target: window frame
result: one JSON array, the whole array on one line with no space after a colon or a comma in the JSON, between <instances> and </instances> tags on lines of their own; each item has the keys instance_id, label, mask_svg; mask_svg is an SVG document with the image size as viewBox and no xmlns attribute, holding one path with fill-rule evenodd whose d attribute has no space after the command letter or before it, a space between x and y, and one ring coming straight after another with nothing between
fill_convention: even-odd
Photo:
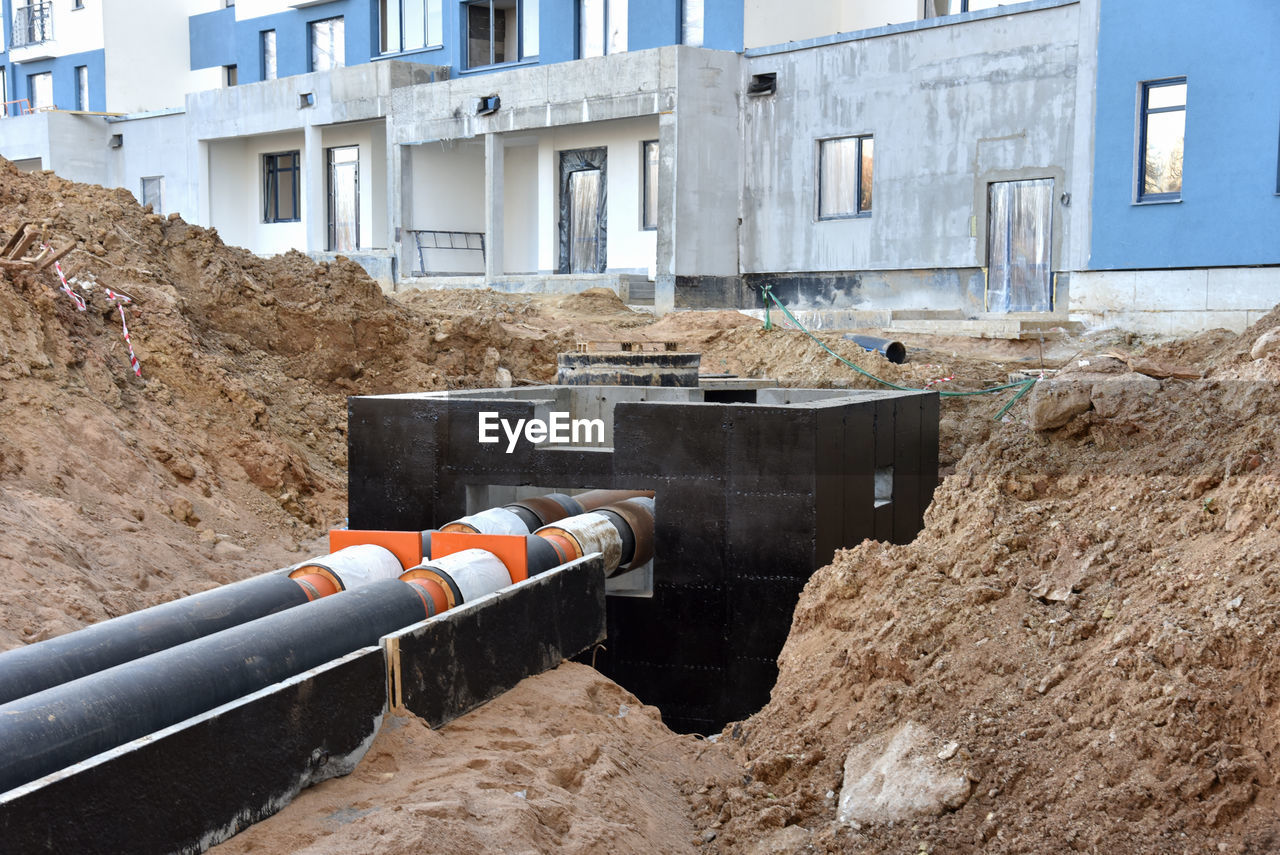
<instances>
[{"instance_id":1,"label":"window frame","mask_svg":"<svg viewBox=\"0 0 1280 855\"><path fill-rule=\"evenodd\" d=\"M872 181L874 181L874 133L862 133L818 138L817 145L815 194L816 210L816 221L820 222L870 218L874 210L874 191L870 193L871 203L863 209L862 178L864 144L870 140L872 144ZM857 140L855 155L856 171L854 178L855 183L854 208L852 212L833 213L824 215L822 191L823 180L824 148L826 143L846 141L844 140Z\"/></svg>"},{"instance_id":2,"label":"window frame","mask_svg":"<svg viewBox=\"0 0 1280 855\"><path fill-rule=\"evenodd\" d=\"M705 46L706 28L706 7L705 0L681 0L680 7L680 44L689 46L700 47ZM692 5L697 5L699 13L699 35L696 42L689 40L690 24L689 13Z\"/></svg>"},{"instance_id":3,"label":"window frame","mask_svg":"<svg viewBox=\"0 0 1280 855\"><path fill-rule=\"evenodd\" d=\"M81 10L85 8L83 0L73 0L71 8L72 11Z\"/></svg>"},{"instance_id":4,"label":"window frame","mask_svg":"<svg viewBox=\"0 0 1280 855\"><path fill-rule=\"evenodd\" d=\"M599 0L602 10L602 30L601 35L602 53L587 54L585 50L585 27L584 0L578 0L575 4L576 32L576 58L580 59L614 55L627 52L629 48L629 36L627 21L629 15L628 0ZM624 25L621 31L622 47L615 49L612 45L610 21L615 10L612 5L616 2L624 5Z\"/></svg>"},{"instance_id":5,"label":"window frame","mask_svg":"<svg viewBox=\"0 0 1280 855\"><path fill-rule=\"evenodd\" d=\"M7 96L7 68L5 64L0 63L0 118L8 118L10 110L9 100ZM4 28L0 26L0 32Z\"/></svg>"},{"instance_id":6,"label":"window frame","mask_svg":"<svg viewBox=\"0 0 1280 855\"><path fill-rule=\"evenodd\" d=\"M163 214L164 186L164 176L140 176L140 201L144 207L147 203L147 194L146 190L148 182L158 182L158 202L153 205L153 213L159 214Z\"/></svg>"},{"instance_id":7,"label":"window frame","mask_svg":"<svg viewBox=\"0 0 1280 855\"><path fill-rule=\"evenodd\" d=\"M53 109L57 107L53 92L53 75L51 71L31 73L27 75L27 91L28 109L32 112L44 109ZM47 78L50 101L47 105L37 105L35 96L36 92L35 78Z\"/></svg>"},{"instance_id":8,"label":"window frame","mask_svg":"<svg viewBox=\"0 0 1280 855\"><path fill-rule=\"evenodd\" d=\"M262 153L262 184L263 196L262 200L263 224L295 223L301 221L300 172L301 161L300 150ZM294 217L290 218L280 217L279 174L283 171L292 171L292 201ZM280 168L278 158L292 155L293 161L292 167ZM274 200L275 206L274 216L269 207ZM273 181L276 192L272 192Z\"/></svg>"},{"instance_id":9,"label":"window frame","mask_svg":"<svg viewBox=\"0 0 1280 855\"><path fill-rule=\"evenodd\" d=\"M76 82L76 110L86 112L90 109L89 103L90 99L88 69L87 65L80 65L74 67L75 78Z\"/></svg>"},{"instance_id":10,"label":"window frame","mask_svg":"<svg viewBox=\"0 0 1280 855\"><path fill-rule=\"evenodd\" d=\"M522 63L536 59L540 54L532 53L526 54L525 34L526 10L529 0L514 0L515 24L515 59L495 61L494 43L492 37L493 9L494 0L465 0L460 4L463 51L461 72L465 73L470 71L503 67ZM470 7L488 7L490 14L489 62L477 64L471 62ZM539 51L541 40L539 32ZM539 26L541 17L539 8Z\"/></svg>"},{"instance_id":11,"label":"window frame","mask_svg":"<svg viewBox=\"0 0 1280 855\"><path fill-rule=\"evenodd\" d=\"M238 86L238 64L223 65L223 80L224 86L228 88Z\"/></svg>"},{"instance_id":12,"label":"window frame","mask_svg":"<svg viewBox=\"0 0 1280 855\"><path fill-rule=\"evenodd\" d=\"M328 17L307 21L308 54L308 71L312 73L319 71L329 71L346 67L345 40L345 15L332 15ZM341 38L333 38L332 42L336 63L325 68L316 68L316 42L317 26L322 25L329 25L332 30L335 22L341 22ZM339 45L341 50L341 58L337 57ZM337 35L336 31L333 35Z\"/></svg>"},{"instance_id":13,"label":"window frame","mask_svg":"<svg viewBox=\"0 0 1280 855\"><path fill-rule=\"evenodd\" d=\"M259 31L260 80L265 81L278 79L278 40L276 28L270 28ZM269 41L271 47L270 56L270 72L268 75L268 54L267 47Z\"/></svg>"},{"instance_id":14,"label":"window frame","mask_svg":"<svg viewBox=\"0 0 1280 855\"><path fill-rule=\"evenodd\" d=\"M444 43L444 0L378 0L378 35L380 55L392 56L404 53L440 49ZM407 3L418 3L422 4L423 24L423 46L405 47L405 7ZM398 40L394 48L390 43L390 36L387 9L392 5L396 7Z\"/></svg>"},{"instance_id":15,"label":"window frame","mask_svg":"<svg viewBox=\"0 0 1280 855\"><path fill-rule=\"evenodd\" d=\"M1188 82L1186 75L1139 82L1138 120L1136 178L1134 204L1156 204L1180 202L1182 198L1182 183L1180 178L1179 189L1175 192L1145 193L1148 131L1148 115L1182 111L1183 115L1183 129L1184 157L1185 163L1186 113L1186 93L1180 106L1164 107L1152 109L1148 106L1150 92L1154 89L1180 85L1187 86Z\"/></svg>"},{"instance_id":16,"label":"window frame","mask_svg":"<svg viewBox=\"0 0 1280 855\"><path fill-rule=\"evenodd\" d=\"M650 193L649 151L651 146L655 153L655 160L659 151L659 139L641 140L641 208L640 223L642 231L656 231L658 227L658 200L656 195L658 166L655 161L652 179L654 194L654 203L652 213L649 209L648 204Z\"/></svg>"}]
</instances>

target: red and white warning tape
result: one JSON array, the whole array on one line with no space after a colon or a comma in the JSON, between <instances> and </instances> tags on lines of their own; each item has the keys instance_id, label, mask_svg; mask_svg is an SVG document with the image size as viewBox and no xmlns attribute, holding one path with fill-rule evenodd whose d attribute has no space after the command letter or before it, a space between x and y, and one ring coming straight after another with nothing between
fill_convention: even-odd
<instances>
[{"instance_id":1,"label":"red and white warning tape","mask_svg":"<svg viewBox=\"0 0 1280 855\"><path fill-rule=\"evenodd\" d=\"M133 302L132 298L125 294L115 291L108 287L103 286L104 293L109 303L116 305L120 315L122 326L122 334L128 350L131 369L138 378L142 378L139 361L134 351L131 340L131 335L128 328L124 306ZM86 300L72 289L59 262L55 262L54 267L61 283L60 290L68 295L80 311L85 311L87 307ZM46 243L45 250L52 251L51 247Z\"/></svg>"},{"instance_id":2,"label":"red and white warning tape","mask_svg":"<svg viewBox=\"0 0 1280 855\"><path fill-rule=\"evenodd\" d=\"M929 380L924 384L924 388L927 388L947 382L955 379L955 374L951 374L943 377Z\"/></svg>"}]
</instances>

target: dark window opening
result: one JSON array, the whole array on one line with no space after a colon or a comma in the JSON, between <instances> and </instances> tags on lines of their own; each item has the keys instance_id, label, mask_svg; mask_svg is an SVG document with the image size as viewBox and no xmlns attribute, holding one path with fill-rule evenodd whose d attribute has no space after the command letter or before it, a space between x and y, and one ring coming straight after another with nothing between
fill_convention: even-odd
<instances>
[{"instance_id":1,"label":"dark window opening","mask_svg":"<svg viewBox=\"0 0 1280 855\"><path fill-rule=\"evenodd\" d=\"M264 204L263 223L299 222L299 189L300 155L298 151L264 154Z\"/></svg>"},{"instance_id":2,"label":"dark window opening","mask_svg":"<svg viewBox=\"0 0 1280 855\"><path fill-rule=\"evenodd\" d=\"M232 87L238 85L238 68L235 64L224 66L224 84L228 87Z\"/></svg>"},{"instance_id":3,"label":"dark window opening","mask_svg":"<svg viewBox=\"0 0 1280 855\"><path fill-rule=\"evenodd\" d=\"M759 96L772 94L776 91L777 81L777 77L776 73L753 74L748 85L747 92L748 96Z\"/></svg>"}]
</instances>

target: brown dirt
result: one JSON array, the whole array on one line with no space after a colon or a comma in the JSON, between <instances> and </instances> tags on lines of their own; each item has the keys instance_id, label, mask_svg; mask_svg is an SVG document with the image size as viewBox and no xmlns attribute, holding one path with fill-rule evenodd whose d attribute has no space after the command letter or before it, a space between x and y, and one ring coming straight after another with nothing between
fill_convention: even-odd
<instances>
[{"instance_id":1,"label":"brown dirt","mask_svg":"<svg viewBox=\"0 0 1280 855\"><path fill-rule=\"evenodd\" d=\"M1279 354L1253 362L1247 351L1257 334L1280 324L1275 312L1242 337L1218 332L1146 349L1146 359L1204 369L1205 380L1164 380L1157 396L1123 395L1108 418L1089 410L1055 432L1031 432L1021 405L1004 424L991 418L1009 395L947 399L942 410L944 480L919 538L908 547L863 543L814 575L799 604L771 704L712 743L669 733L651 710L589 669L571 665L538 677L439 732L395 718L355 774L311 789L283 813L224 844L222 851L555 851L1268 852L1280 845L1271 756L1277 745L1276 659L1268 641L1280 622L1280 599L1269 568L1280 556ZM668 341L703 354L703 371L770 376L788 384L871 387L797 331L761 332L759 323L734 312L678 312L656 323L602 291L560 298L465 291L411 292L388 300L353 263L314 264L296 253L265 260L221 244L215 232L149 214L128 194L20 172L0 160L0 237L24 219L49 219L52 241L78 240L67 273L94 281L88 312L78 313L48 274L0 272L0 525L0 649L30 642L322 552L324 529L344 515L345 395L550 381L556 353L582 341ZM893 826L842 827L833 821L846 753L907 719L960 746L950 763L973 778L972 794L958 810ZM911 363L897 367L828 333L820 337L843 356L887 380L915 386L954 373L943 389L975 389L1019 370L1060 367L1078 355L1138 348L1131 338L1061 342L1041 353L1038 344L913 337ZM145 379L133 379L105 285L134 296L128 318Z\"/></svg>"},{"instance_id":2,"label":"brown dirt","mask_svg":"<svg viewBox=\"0 0 1280 855\"><path fill-rule=\"evenodd\" d=\"M688 798L734 766L721 752L707 756L708 744L694 737L674 735L663 725L657 711L585 665L565 664L558 669L530 679L480 709L434 732L414 717L390 719L354 774L309 789L284 811L240 834L213 850L220 855L266 852L409 855L426 851L457 852L671 853L693 851L700 842Z\"/></svg>"},{"instance_id":3,"label":"brown dirt","mask_svg":"<svg viewBox=\"0 0 1280 855\"><path fill-rule=\"evenodd\" d=\"M813 578L801 598L770 705L736 729L735 751L753 781L728 780L715 795L723 851L747 851L754 840L777 834L786 851L1089 852L1265 852L1280 846L1273 754L1279 736L1275 689L1280 666L1268 640L1280 624L1274 564L1280 556L1279 358L1249 361L1247 348L1259 331L1280 323L1274 313L1242 337L1211 334L1145 354L1164 359L1208 358L1206 381L1167 380L1153 402L1136 396L1109 419L1088 412L1058 431L1040 435L1019 424L1007 424L964 458L938 491L921 535L908 547L870 543L842 552ZM847 751L906 719L962 746L951 763L973 780L973 793L959 810L898 825L845 827L833 821Z\"/></svg>"}]
</instances>

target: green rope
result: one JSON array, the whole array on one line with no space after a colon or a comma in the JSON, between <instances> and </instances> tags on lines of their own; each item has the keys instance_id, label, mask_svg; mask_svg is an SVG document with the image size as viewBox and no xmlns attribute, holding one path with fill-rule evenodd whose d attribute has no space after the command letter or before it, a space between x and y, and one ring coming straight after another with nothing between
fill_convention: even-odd
<instances>
[{"instance_id":1,"label":"green rope","mask_svg":"<svg viewBox=\"0 0 1280 855\"><path fill-rule=\"evenodd\" d=\"M762 290L766 301L766 330L772 328L769 319L769 301L772 301L797 328L835 358L858 373L880 384L898 391L923 392L932 390L902 386L880 378L841 356L801 324L784 304L766 287ZM993 419L1000 420L1016 402L1022 398L1037 382L1037 378L1030 378L1023 381L1017 381L973 391L936 391L942 397L963 397L990 394L1014 388L1020 389L1000 410Z\"/></svg>"}]
</instances>

